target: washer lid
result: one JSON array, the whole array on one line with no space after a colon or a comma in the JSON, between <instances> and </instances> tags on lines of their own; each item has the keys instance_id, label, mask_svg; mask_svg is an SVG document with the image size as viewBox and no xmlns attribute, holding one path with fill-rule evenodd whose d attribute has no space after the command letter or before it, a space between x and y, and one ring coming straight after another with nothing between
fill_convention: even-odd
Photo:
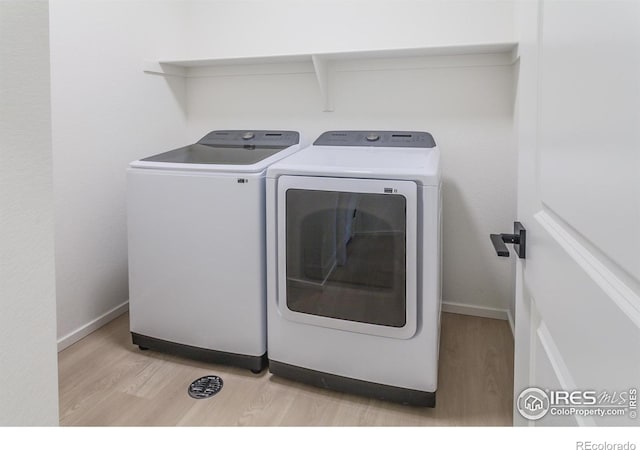
<instances>
[{"instance_id":1,"label":"washer lid","mask_svg":"<svg viewBox=\"0 0 640 450\"><path fill-rule=\"evenodd\" d=\"M170 163L193 164L249 165L254 164L273 155L288 146L257 146L253 145L239 146L227 146L209 145L197 143L192 145L187 146L142 159L141 161L160 162Z\"/></svg>"},{"instance_id":2,"label":"washer lid","mask_svg":"<svg viewBox=\"0 0 640 450\"><path fill-rule=\"evenodd\" d=\"M167 169L171 168L215 170L218 165L220 170L262 170L264 165L259 163L266 160L280 159L272 157L282 151L299 143L299 133L291 131L239 130L220 130L210 132L197 143L148 157L132 163L131 167L148 168L160 168Z\"/></svg>"}]
</instances>

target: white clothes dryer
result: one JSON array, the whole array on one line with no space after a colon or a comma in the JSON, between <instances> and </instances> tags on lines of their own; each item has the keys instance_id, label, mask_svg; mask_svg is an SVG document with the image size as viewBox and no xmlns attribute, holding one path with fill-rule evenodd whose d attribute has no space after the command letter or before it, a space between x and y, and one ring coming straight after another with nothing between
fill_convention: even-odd
<instances>
[{"instance_id":1,"label":"white clothes dryer","mask_svg":"<svg viewBox=\"0 0 640 450\"><path fill-rule=\"evenodd\" d=\"M127 172L130 315L130 326L133 342L143 349L149 348L213 362L233 365L259 372L266 364L265 174L267 166L299 150L299 132L288 131L221 130L211 132L195 144L132 162Z\"/></svg>"},{"instance_id":2,"label":"white clothes dryer","mask_svg":"<svg viewBox=\"0 0 640 450\"><path fill-rule=\"evenodd\" d=\"M441 183L440 154L432 135L424 132L364 131L332 131L322 134L312 145L270 166L267 171L267 289L269 368L273 374L323 387L414 405L434 406L437 386L441 300Z\"/></svg>"}]
</instances>

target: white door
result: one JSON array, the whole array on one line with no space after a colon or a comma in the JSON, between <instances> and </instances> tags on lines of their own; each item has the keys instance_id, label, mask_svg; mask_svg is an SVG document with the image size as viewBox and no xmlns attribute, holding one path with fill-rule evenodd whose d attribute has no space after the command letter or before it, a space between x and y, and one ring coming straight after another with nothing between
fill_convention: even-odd
<instances>
[{"instance_id":1,"label":"white door","mask_svg":"<svg viewBox=\"0 0 640 450\"><path fill-rule=\"evenodd\" d=\"M517 24L520 35L517 105L517 133L519 149L518 219L527 229L527 258L517 263L514 423L521 425L639 425L636 393L640 385L640 1L605 2L523 1L518 4ZM523 389L539 387L519 398ZM528 420L519 412L523 408L526 415L540 419Z\"/></svg>"}]
</instances>

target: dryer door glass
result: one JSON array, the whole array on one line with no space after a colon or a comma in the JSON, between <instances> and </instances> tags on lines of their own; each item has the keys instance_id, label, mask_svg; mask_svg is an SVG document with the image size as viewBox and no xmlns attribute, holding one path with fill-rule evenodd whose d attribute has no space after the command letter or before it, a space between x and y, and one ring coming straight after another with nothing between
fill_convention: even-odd
<instances>
[{"instance_id":1,"label":"dryer door glass","mask_svg":"<svg viewBox=\"0 0 640 450\"><path fill-rule=\"evenodd\" d=\"M406 269L407 225L405 196L391 193L372 193L295 189L287 189L286 194L286 302L289 311L318 316L390 327L404 327L406 323Z\"/></svg>"}]
</instances>

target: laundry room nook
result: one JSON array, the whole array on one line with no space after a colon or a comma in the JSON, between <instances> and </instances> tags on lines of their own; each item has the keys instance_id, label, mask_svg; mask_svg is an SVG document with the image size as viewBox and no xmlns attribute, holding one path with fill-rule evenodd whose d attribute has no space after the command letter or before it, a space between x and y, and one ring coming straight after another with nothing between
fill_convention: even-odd
<instances>
[{"instance_id":1,"label":"laundry room nook","mask_svg":"<svg viewBox=\"0 0 640 450\"><path fill-rule=\"evenodd\" d=\"M640 224L637 144L637 91L640 3L558 2L543 0L403 0L399 1L197 0L119 1L45 0L0 5L7 14L2 74L14 93L7 104L9 146L24 150L6 166L10 207L25 210L6 229L17 237L8 255L24 255L8 274L7 294L22 306L4 311L6 383L16 383L30 373L44 374L45 399L8 392L0 397L0 425L91 427L454 427L495 427L522 426L638 426L635 400L640 360L631 354L640 342L640 239L619 224ZM597 169L605 182L595 187L590 180ZM44 124L32 133L24 117ZM14 350L19 344L36 357L29 359ZM607 413L580 413L593 404ZM588 324L599 322L602 334L589 332ZM28 38L23 27L40 30ZM614 236L630 235L624 246ZM586 92L599 107L586 105Z\"/></svg>"}]
</instances>

